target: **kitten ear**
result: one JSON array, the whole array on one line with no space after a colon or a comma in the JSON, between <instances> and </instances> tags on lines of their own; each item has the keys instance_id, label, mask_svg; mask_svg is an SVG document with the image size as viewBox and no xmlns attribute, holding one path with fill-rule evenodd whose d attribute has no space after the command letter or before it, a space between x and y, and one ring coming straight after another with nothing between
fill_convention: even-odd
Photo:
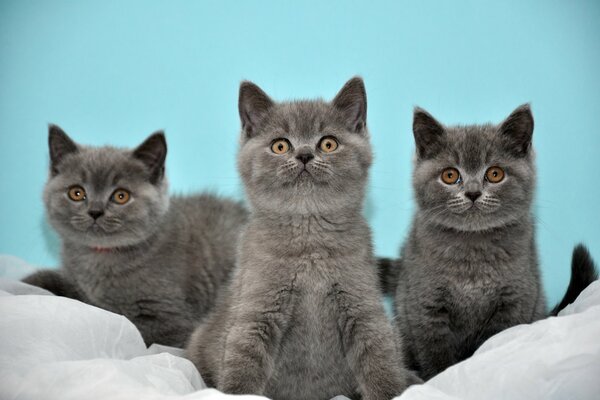
<instances>
[{"instance_id":1,"label":"kitten ear","mask_svg":"<svg viewBox=\"0 0 600 400\"><path fill-rule=\"evenodd\" d=\"M363 80L359 77L354 77L348 81L338 93L333 100L332 103L337 109L343 113L346 125L350 128L352 132L358 133L363 131L366 127L367 109L367 103L366 92Z\"/></svg>"},{"instance_id":2,"label":"kitten ear","mask_svg":"<svg viewBox=\"0 0 600 400\"><path fill-rule=\"evenodd\" d=\"M238 105L239 113L242 125L242 129L248 138L253 136L260 121L274 104L274 103L264 91L255 84L249 81L244 81L240 84Z\"/></svg>"},{"instance_id":3,"label":"kitten ear","mask_svg":"<svg viewBox=\"0 0 600 400\"><path fill-rule=\"evenodd\" d=\"M68 154L77 152L79 150L77 144L57 125L49 124L49 134L48 138L50 159L50 166L51 174L54 176L58 174L57 166L64 156Z\"/></svg>"},{"instance_id":4,"label":"kitten ear","mask_svg":"<svg viewBox=\"0 0 600 400\"><path fill-rule=\"evenodd\" d=\"M499 130L505 140L507 148L517 156L526 156L531 146L534 127L534 122L531 110L529 104L523 104L513 111L508 118L501 123Z\"/></svg>"},{"instance_id":5,"label":"kitten ear","mask_svg":"<svg viewBox=\"0 0 600 400\"><path fill-rule=\"evenodd\" d=\"M430 158L436 155L442 148L441 140L444 133L444 127L432 116L427 111L415 106L413 120L413 131L417 152L417 157L423 159Z\"/></svg>"},{"instance_id":6,"label":"kitten ear","mask_svg":"<svg viewBox=\"0 0 600 400\"><path fill-rule=\"evenodd\" d=\"M165 136L163 131L157 131L150 136L140 145L133 151L133 156L143 162L151 172L150 179L151 183L156 184L164 175L164 169L167 150L167 146Z\"/></svg>"}]
</instances>

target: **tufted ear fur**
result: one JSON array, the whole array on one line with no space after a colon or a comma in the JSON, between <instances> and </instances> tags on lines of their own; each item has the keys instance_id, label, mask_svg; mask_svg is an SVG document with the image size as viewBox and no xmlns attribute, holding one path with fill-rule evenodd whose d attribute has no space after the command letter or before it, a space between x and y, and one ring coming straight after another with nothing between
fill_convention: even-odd
<instances>
[{"instance_id":1,"label":"tufted ear fur","mask_svg":"<svg viewBox=\"0 0 600 400\"><path fill-rule=\"evenodd\" d=\"M415 141L418 159L426 159L434 156L443 148L442 140L444 133L444 128L436 119L423 109L416 107L414 111L413 122L413 133Z\"/></svg>"},{"instance_id":2,"label":"tufted ear fur","mask_svg":"<svg viewBox=\"0 0 600 400\"><path fill-rule=\"evenodd\" d=\"M63 158L68 154L74 153L79 151L77 144L57 125L49 124L49 131L48 141L49 145L50 165L51 174L54 176L58 174L58 165Z\"/></svg>"},{"instance_id":3,"label":"tufted ear fur","mask_svg":"<svg viewBox=\"0 0 600 400\"><path fill-rule=\"evenodd\" d=\"M363 132L366 127L367 111L367 103L366 92L363 80L359 77L354 77L348 81L338 93L332 102L335 108L342 112L347 127L353 132L358 133Z\"/></svg>"},{"instance_id":4,"label":"tufted ear fur","mask_svg":"<svg viewBox=\"0 0 600 400\"><path fill-rule=\"evenodd\" d=\"M255 84L249 81L243 81L240 86L239 93L238 108L242 126L242 130L248 138L252 137L255 133L257 127L264 116L274 104L274 103L264 91Z\"/></svg>"},{"instance_id":5,"label":"tufted ear fur","mask_svg":"<svg viewBox=\"0 0 600 400\"><path fill-rule=\"evenodd\" d=\"M531 110L529 104L523 104L513 111L501 124L499 129L504 138L505 145L514 155L522 157L527 155L531 146L534 127L534 122Z\"/></svg>"},{"instance_id":6,"label":"tufted ear fur","mask_svg":"<svg viewBox=\"0 0 600 400\"><path fill-rule=\"evenodd\" d=\"M146 140L133 151L133 156L143 162L150 171L150 180L154 185L164 177L165 162L167 151L167 147L165 135L162 131L158 131L149 136Z\"/></svg>"}]
</instances>

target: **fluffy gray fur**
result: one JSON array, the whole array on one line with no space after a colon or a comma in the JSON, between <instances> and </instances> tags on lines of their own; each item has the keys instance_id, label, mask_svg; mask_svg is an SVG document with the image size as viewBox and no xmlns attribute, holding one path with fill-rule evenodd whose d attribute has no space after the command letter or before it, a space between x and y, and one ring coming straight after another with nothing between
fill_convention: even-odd
<instances>
[{"instance_id":1,"label":"fluffy gray fur","mask_svg":"<svg viewBox=\"0 0 600 400\"><path fill-rule=\"evenodd\" d=\"M261 394L276 399L327 399L340 394L367 399L389 399L401 393L409 383L409 374L404 370L392 329L382 306L372 252L370 230L361 213L370 163L372 158L366 122L366 93L361 78L349 80L331 103L318 100L275 103L256 85L245 81L240 88L239 109L243 127L238 163L252 211L251 218L240 240L239 263L229 290L222 298L215 310L193 334L186 352L209 384L227 393ZM327 154L318 148L324 136L334 136L340 144L337 150ZM272 143L281 137L290 142L290 151L280 155L271 150Z\"/></svg>"},{"instance_id":2,"label":"fluffy gray fur","mask_svg":"<svg viewBox=\"0 0 600 400\"><path fill-rule=\"evenodd\" d=\"M413 179L417 208L409 236L402 249L395 298L397 328L405 342L407 360L425 380L472 354L482 342L499 331L514 325L531 322L545 315L546 303L540 280L531 208L536 176L531 142L534 124L529 105L518 107L502 124L444 127L424 110L415 109L413 129L417 150ZM442 171L449 167L457 168L461 179L455 184L446 184L441 180ZM504 180L492 184L486 177L486 169L499 165L505 172Z\"/></svg>"},{"instance_id":3,"label":"fluffy gray fur","mask_svg":"<svg viewBox=\"0 0 600 400\"><path fill-rule=\"evenodd\" d=\"M62 269L40 271L26 278L26 282L45 288L57 294L75 298L126 316L139 328L147 344L156 343L182 347L197 323L215 303L216 293L227 279L235 263L236 245L241 227L247 221L247 213L240 204L207 194L185 197L168 197L164 167L167 148L163 133L156 133L134 150L105 147L86 147L76 144L59 127L51 126L49 136L51 172L44 191L44 198L48 219L62 239ZM115 189L127 189L132 196L126 204L120 205L112 198ZM67 192L76 185L85 189L85 200L72 201Z\"/></svg>"}]
</instances>

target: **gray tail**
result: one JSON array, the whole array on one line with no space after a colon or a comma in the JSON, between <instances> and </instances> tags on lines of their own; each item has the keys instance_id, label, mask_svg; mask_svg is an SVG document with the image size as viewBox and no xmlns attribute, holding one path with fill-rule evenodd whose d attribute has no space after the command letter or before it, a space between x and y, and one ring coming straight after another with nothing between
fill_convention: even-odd
<instances>
[{"instance_id":1,"label":"gray tail","mask_svg":"<svg viewBox=\"0 0 600 400\"><path fill-rule=\"evenodd\" d=\"M594 262L587 248L584 245L580 244L574 248L572 257L571 270L571 278L566 292L563 298L559 304L555 306L550 315L555 316L570 303L574 302L581 292L591 283L598 278L598 273Z\"/></svg>"},{"instance_id":2,"label":"gray tail","mask_svg":"<svg viewBox=\"0 0 600 400\"><path fill-rule=\"evenodd\" d=\"M401 267L399 259L379 258L377 260L377 267L380 285L383 293L387 295L394 294L396 289L397 283L399 276L399 272Z\"/></svg>"}]
</instances>

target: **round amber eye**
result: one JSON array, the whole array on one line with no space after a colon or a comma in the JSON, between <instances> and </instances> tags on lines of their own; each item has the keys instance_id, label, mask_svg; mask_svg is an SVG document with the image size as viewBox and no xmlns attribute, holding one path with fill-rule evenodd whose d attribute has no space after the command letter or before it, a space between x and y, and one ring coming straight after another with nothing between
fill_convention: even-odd
<instances>
[{"instance_id":1,"label":"round amber eye","mask_svg":"<svg viewBox=\"0 0 600 400\"><path fill-rule=\"evenodd\" d=\"M122 205L127 203L130 199L130 194L127 190L123 189L116 189L110 198L116 203Z\"/></svg>"},{"instance_id":2,"label":"round amber eye","mask_svg":"<svg viewBox=\"0 0 600 400\"><path fill-rule=\"evenodd\" d=\"M494 183L498 183L502 181L505 175L504 171L502 168L495 166L489 168L486 172L486 178L489 182Z\"/></svg>"},{"instance_id":3,"label":"round amber eye","mask_svg":"<svg viewBox=\"0 0 600 400\"><path fill-rule=\"evenodd\" d=\"M80 186L73 186L69 188L68 193L69 198L74 201L82 201L86 199L86 193L84 189Z\"/></svg>"},{"instance_id":4,"label":"round amber eye","mask_svg":"<svg viewBox=\"0 0 600 400\"><path fill-rule=\"evenodd\" d=\"M457 183L460 178L460 174L458 170L454 168L446 168L442 173L441 177L443 182L447 184L453 184Z\"/></svg>"},{"instance_id":5,"label":"round amber eye","mask_svg":"<svg viewBox=\"0 0 600 400\"><path fill-rule=\"evenodd\" d=\"M290 147L289 142L285 139L277 139L272 143L271 148L272 151L277 154L284 154L288 152Z\"/></svg>"},{"instance_id":6,"label":"round amber eye","mask_svg":"<svg viewBox=\"0 0 600 400\"><path fill-rule=\"evenodd\" d=\"M323 152L328 153L332 152L336 150L338 146L338 144L337 140L333 137L329 136L330 137L325 137L320 141L319 146L319 147Z\"/></svg>"}]
</instances>

